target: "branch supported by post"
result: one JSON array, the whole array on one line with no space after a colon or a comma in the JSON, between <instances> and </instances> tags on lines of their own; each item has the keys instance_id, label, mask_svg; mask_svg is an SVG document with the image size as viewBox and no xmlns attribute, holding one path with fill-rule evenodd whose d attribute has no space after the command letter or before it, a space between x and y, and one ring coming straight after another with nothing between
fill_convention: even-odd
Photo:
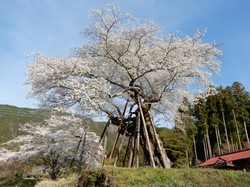
<instances>
[{"instance_id":1,"label":"branch supported by post","mask_svg":"<svg viewBox=\"0 0 250 187\"><path fill-rule=\"evenodd\" d=\"M128 94L126 103L121 117L120 116L120 120L118 130L113 144L109 157L109 162L111 161L114 151L115 148L117 144L120 134L121 127L123 124L124 119L124 115L125 115L128 104L130 98L130 94Z\"/></svg>"},{"instance_id":2,"label":"branch supported by post","mask_svg":"<svg viewBox=\"0 0 250 187\"><path fill-rule=\"evenodd\" d=\"M144 105L143 104L139 93L136 92L131 96L135 102L130 108L128 112L128 116L126 119L125 115L129 97L128 98L123 113L120 117L114 117L110 119L111 123L118 126L118 129L116 135L109 157L109 164L111 160L118 143L118 139L123 135L122 140L120 144L118 149L118 153L115 158L113 165L116 166L118 161L123 144L125 136L129 136L129 140L127 146L125 156L123 159L123 166L127 165L129 167L139 167L139 159L140 145L144 152L144 156L146 160L147 165L149 165L154 168L157 166L159 167L166 168L170 167L168 162L167 157L156 132L152 118L150 112L150 106ZM134 112L133 107L137 105L137 109Z\"/></svg>"},{"instance_id":3,"label":"branch supported by post","mask_svg":"<svg viewBox=\"0 0 250 187\"><path fill-rule=\"evenodd\" d=\"M139 110L141 117L143 126L143 130L145 135L147 148L148 148L149 156L150 165L154 168L155 168L155 164L153 156L152 149L149 138L148 133L148 132L147 128L146 123L143 112L142 107L141 99L139 95L138 94L137 99Z\"/></svg>"}]
</instances>

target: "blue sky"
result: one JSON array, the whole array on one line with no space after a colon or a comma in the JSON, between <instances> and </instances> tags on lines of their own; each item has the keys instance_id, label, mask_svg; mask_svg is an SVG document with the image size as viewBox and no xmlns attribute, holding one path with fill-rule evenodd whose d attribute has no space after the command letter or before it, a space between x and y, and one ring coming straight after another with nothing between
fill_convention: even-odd
<instances>
[{"instance_id":1,"label":"blue sky","mask_svg":"<svg viewBox=\"0 0 250 187\"><path fill-rule=\"evenodd\" d=\"M31 62L26 56L35 51L41 52L48 56L62 57L70 53L72 48L82 45L84 40L79 34L81 30L87 26L87 15L89 9L95 9L104 7L108 3L115 3L124 13L129 12L138 17L141 22L145 20L152 20L162 27L163 33L174 32L178 31L180 35L193 35L197 29L202 30L207 27L207 34L204 39L204 42L209 42L216 41L223 53L221 70L220 75L214 78L215 85L231 86L233 82L238 81L243 84L247 91L250 91L250 2L249 0L142 0L122 0L118 1L94 0L0 0L0 104L8 104L20 107L35 107L36 100L26 98L30 88L24 84L25 80L25 70Z\"/></svg>"}]
</instances>

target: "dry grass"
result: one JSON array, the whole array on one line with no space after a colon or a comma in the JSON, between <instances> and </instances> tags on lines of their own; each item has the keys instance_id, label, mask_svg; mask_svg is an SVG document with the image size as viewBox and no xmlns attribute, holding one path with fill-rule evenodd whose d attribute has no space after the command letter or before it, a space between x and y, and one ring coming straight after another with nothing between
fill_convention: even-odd
<instances>
[{"instance_id":1,"label":"dry grass","mask_svg":"<svg viewBox=\"0 0 250 187\"><path fill-rule=\"evenodd\" d=\"M55 181L47 179L40 182L35 185L35 187L76 187L78 182L78 178L76 174L72 174L70 175L65 178L57 179L59 180Z\"/></svg>"},{"instance_id":2,"label":"dry grass","mask_svg":"<svg viewBox=\"0 0 250 187\"><path fill-rule=\"evenodd\" d=\"M17 173L21 171L21 172L25 169L22 167L21 166L19 162L12 161L14 162L0 162L0 181L11 175L13 175L13 173Z\"/></svg>"}]
</instances>

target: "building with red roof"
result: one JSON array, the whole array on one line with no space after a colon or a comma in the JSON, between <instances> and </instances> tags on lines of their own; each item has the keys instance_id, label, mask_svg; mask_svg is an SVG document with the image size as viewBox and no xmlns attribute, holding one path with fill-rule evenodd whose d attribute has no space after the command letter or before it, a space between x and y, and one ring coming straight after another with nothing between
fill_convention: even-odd
<instances>
[{"instance_id":1,"label":"building with red roof","mask_svg":"<svg viewBox=\"0 0 250 187\"><path fill-rule=\"evenodd\" d=\"M250 171L250 149L244 149L246 150L242 150L235 152L215 156L212 158L197 166L202 167L209 167L225 169L240 169L248 171Z\"/></svg>"}]
</instances>

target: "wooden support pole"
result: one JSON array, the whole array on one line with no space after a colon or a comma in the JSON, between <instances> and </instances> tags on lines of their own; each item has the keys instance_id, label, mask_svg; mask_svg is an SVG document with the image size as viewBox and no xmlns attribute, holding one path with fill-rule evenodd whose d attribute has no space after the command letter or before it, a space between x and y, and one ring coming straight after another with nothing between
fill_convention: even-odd
<instances>
[{"instance_id":1,"label":"wooden support pole","mask_svg":"<svg viewBox=\"0 0 250 187\"><path fill-rule=\"evenodd\" d=\"M155 164L154 160L151 146L148 134L147 126L145 120L142 108L142 105L141 100L139 95L137 95L137 98L139 109L141 116L143 126L143 130L145 134L147 149L148 147L149 157L150 157L149 160L152 167L155 168Z\"/></svg>"},{"instance_id":2,"label":"wooden support pole","mask_svg":"<svg viewBox=\"0 0 250 187\"><path fill-rule=\"evenodd\" d=\"M120 125L119 127L116 134L113 145L112 146L111 151L109 155L109 164L111 160L116 146L119 139L120 133Z\"/></svg>"},{"instance_id":3,"label":"wooden support pole","mask_svg":"<svg viewBox=\"0 0 250 187\"><path fill-rule=\"evenodd\" d=\"M125 115L128 104L130 98L130 94L128 94L126 103L122 114L120 118L120 122L116 136L109 156L109 162L111 161L114 151L115 148L119 139L121 126L123 124L124 116Z\"/></svg>"},{"instance_id":4,"label":"wooden support pole","mask_svg":"<svg viewBox=\"0 0 250 187\"><path fill-rule=\"evenodd\" d=\"M134 139L133 144L133 148L132 161L131 166L134 167L135 163L134 164L136 157L136 152L137 154L136 150L137 151L136 147L137 149L137 123L134 128L133 141Z\"/></svg>"},{"instance_id":5,"label":"wooden support pole","mask_svg":"<svg viewBox=\"0 0 250 187\"><path fill-rule=\"evenodd\" d=\"M118 159L122 148L125 137L125 132L122 137L122 139L118 149L118 153L115 158L115 160L113 166L116 166L117 164Z\"/></svg>"},{"instance_id":6,"label":"wooden support pole","mask_svg":"<svg viewBox=\"0 0 250 187\"><path fill-rule=\"evenodd\" d=\"M119 146L118 153L116 156L114 163L114 166L116 166L120 153L124 142L126 132L128 125L125 127L124 133L122 137L122 138L121 142ZM129 125L130 121L132 115L131 111L133 107L134 106L131 106L130 113L128 118L128 122L127 122Z\"/></svg>"},{"instance_id":7,"label":"wooden support pole","mask_svg":"<svg viewBox=\"0 0 250 187\"><path fill-rule=\"evenodd\" d=\"M106 155L107 143L108 135L108 131L105 132L104 141L103 149L102 158L102 166L104 166L105 162Z\"/></svg>"},{"instance_id":8,"label":"wooden support pole","mask_svg":"<svg viewBox=\"0 0 250 187\"><path fill-rule=\"evenodd\" d=\"M156 146L158 150L158 152L160 156L159 156L160 158L159 159L161 163L161 167L164 168L169 168L170 166L170 164L167 157L165 150L162 145L156 131L153 120L152 119L150 111L148 111L149 115L149 118L152 125L153 134L155 138L156 142Z\"/></svg>"},{"instance_id":9,"label":"wooden support pole","mask_svg":"<svg viewBox=\"0 0 250 187\"><path fill-rule=\"evenodd\" d=\"M136 124L136 137L137 135L136 140L136 167L139 168L139 158L140 144L140 114L138 113Z\"/></svg>"},{"instance_id":10,"label":"wooden support pole","mask_svg":"<svg viewBox=\"0 0 250 187\"><path fill-rule=\"evenodd\" d=\"M129 168L133 166L133 160L134 154L133 156L134 150L134 137L135 136L131 135L131 140L129 148L129 153L128 166Z\"/></svg>"}]
</instances>

